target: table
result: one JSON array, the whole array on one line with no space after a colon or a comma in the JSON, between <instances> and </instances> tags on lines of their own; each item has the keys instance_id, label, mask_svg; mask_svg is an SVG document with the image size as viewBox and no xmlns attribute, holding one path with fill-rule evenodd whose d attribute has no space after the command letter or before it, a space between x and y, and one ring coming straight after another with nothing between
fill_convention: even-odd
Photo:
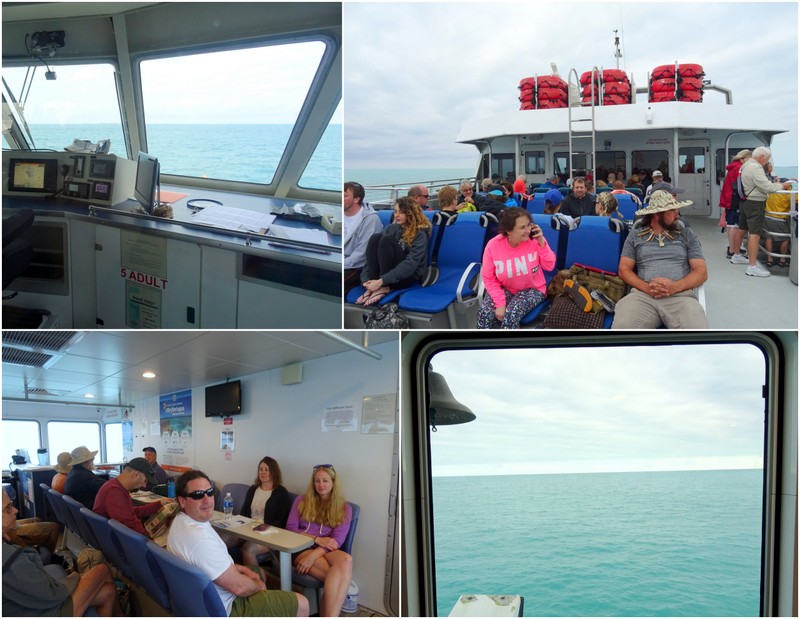
<instances>
[{"instance_id":1,"label":"table","mask_svg":"<svg viewBox=\"0 0 800 619\"><path fill-rule=\"evenodd\" d=\"M280 552L280 573L281 589L285 591L291 591L292 579L292 553L298 552L313 545L313 538L308 536L271 526L264 534L252 529L262 522L242 516L233 516L230 521L226 521L223 513L216 510L210 524L218 531L225 531L241 539L257 543Z\"/></svg>"}]
</instances>

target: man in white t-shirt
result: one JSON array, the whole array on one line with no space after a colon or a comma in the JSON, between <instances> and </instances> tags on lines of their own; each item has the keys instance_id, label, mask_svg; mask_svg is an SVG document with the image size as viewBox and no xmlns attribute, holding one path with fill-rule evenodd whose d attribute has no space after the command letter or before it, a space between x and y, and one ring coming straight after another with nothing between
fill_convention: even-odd
<instances>
[{"instance_id":1,"label":"man in white t-shirt","mask_svg":"<svg viewBox=\"0 0 800 619\"><path fill-rule=\"evenodd\" d=\"M229 554L226 545L210 524L214 511L214 488L207 476L199 470L190 470L176 480L176 497L181 509L170 526L167 549L187 562L203 571L214 584L229 616L309 616L308 600L303 596L294 592L268 591L260 573L251 568L235 564ZM186 591L186 595L192 595L197 592Z\"/></svg>"},{"instance_id":2,"label":"man in white t-shirt","mask_svg":"<svg viewBox=\"0 0 800 619\"><path fill-rule=\"evenodd\" d=\"M355 182L345 182L343 193L344 217L343 223L344 229L343 247L345 284L344 294L361 283L360 274L366 263L365 253L368 240L373 234L380 233L383 228L380 218L371 206L364 203L365 191L363 186Z\"/></svg>"}]
</instances>

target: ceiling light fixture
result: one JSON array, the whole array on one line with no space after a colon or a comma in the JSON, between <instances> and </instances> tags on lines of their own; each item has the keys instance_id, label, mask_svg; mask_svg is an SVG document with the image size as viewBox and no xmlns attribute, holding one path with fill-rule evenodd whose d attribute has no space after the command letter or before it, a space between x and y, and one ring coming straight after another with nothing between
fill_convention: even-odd
<instances>
[{"instance_id":1,"label":"ceiling light fixture","mask_svg":"<svg viewBox=\"0 0 800 619\"><path fill-rule=\"evenodd\" d=\"M142 377L148 379L152 379L156 377L156 375L154 372L150 371L147 371L142 374Z\"/></svg>"}]
</instances>

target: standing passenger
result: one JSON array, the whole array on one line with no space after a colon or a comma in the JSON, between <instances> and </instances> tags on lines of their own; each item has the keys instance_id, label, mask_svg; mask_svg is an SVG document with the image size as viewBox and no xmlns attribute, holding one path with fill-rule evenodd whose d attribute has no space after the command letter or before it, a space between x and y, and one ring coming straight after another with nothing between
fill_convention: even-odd
<instances>
[{"instance_id":1,"label":"standing passenger","mask_svg":"<svg viewBox=\"0 0 800 619\"><path fill-rule=\"evenodd\" d=\"M734 246L737 237L738 221L740 209L740 197L738 193L738 181L740 170L743 164L752 154L750 150L745 149L738 152L733 158L732 162L726 166L726 174L721 187L719 204L723 211L720 219L722 227L726 228L728 243L726 258L730 261L735 253L740 253L741 249L736 250Z\"/></svg>"}]
</instances>

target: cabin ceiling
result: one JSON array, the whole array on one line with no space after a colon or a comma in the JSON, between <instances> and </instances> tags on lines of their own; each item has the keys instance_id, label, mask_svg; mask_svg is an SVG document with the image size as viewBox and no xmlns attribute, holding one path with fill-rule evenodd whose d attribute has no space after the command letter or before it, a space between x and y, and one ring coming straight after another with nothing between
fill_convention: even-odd
<instances>
[{"instance_id":1,"label":"cabin ceiling","mask_svg":"<svg viewBox=\"0 0 800 619\"><path fill-rule=\"evenodd\" d=\"M40 402L72 402L97 406L128 405L167 393L202 386L354 350L335 338L343 338L356 345L369 348L377 344L399 340L395 332L334 332L332 337L323 332L291 332L217 331L197 333L188 331L166 332L115 331L109 332L35 332L3 331L2 399L28 399ZM141 374L148 370L156 374L156 379L144 379ZM92 399L84 398L87 392L95 395ZM46 339L31 340L44 334ZM371 358L365 355L364 362L372 362Z\"/></svg>"},{"instance_id":2,"label":"cabin ceiling","mask_svg":"<svg viewBox=\"0 0 800 619\"><path fill-rule=\"evenodd\" d=\"M146 2L4 2L2 9L2 22L32 21L80 17L103 16L113 15L128 12L160 3Z\"/></svg>"}]
</instances>

